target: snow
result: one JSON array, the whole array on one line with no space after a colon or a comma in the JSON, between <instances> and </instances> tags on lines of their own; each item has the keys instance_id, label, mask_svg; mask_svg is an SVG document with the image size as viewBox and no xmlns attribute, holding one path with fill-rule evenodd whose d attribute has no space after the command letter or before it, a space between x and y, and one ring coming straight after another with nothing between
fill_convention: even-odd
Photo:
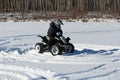
<instances>
[{"instance_id":1,"label":"snow","mask_svg":"<svg viewBox=\"0 0 120 80\"><path fill-rule=\"evenodd\" d=\"M49 21L47 22L42 21L38 22L14 22L10 21L8 22L1 22L0 25L0 80L119 80L120 78L120 42L119 44L120 39L119 34L120 36L120 28L119 23L115 22L89 22L85 23L81 22L64 22L65 25L62 28L66 37L68 36L71 38L71 42L75 45L75 49L74 53L66 53L62 55L52 56L50 52L46 52L42 54L35 53L34 46L36 43L41 41L42 40L35 35L39 34L42 35L46 35L48 27L49 27Z\"/></svg>"}]
</instances>

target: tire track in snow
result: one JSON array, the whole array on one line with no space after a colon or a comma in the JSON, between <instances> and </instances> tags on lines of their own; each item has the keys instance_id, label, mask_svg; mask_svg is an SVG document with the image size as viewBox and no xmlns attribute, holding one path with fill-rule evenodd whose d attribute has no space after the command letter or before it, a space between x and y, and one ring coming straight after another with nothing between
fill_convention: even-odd
<instances>
[{"instance_id":1,"label":"tire track in snow","mask_svg":"<svg viewBox=\"0 0 120 80\"><path fill-rule=\"evenodd\" d=\"M32 46L36 43L31 42L30 44L29 40L33 41L33 39L35 35L36 34L33 34L29 35L24 35L10 36L0 38L0 51L4 51L8 53L10 52L17 51L21 54L29 50L33 49L34 46Z\"/></svg>"},{"instance_id":2,"label":"tire track in snow","mask_svg":"<svg viewBox=\"0 0 120 80\"><path fill-rule=\"evenodd\" d=\"M0 46L5 45L11 43L9 41L7 42L1 43Z\"/></svg>"},{"instance_id":3,"label":"tire track in snow","mask_svg":"<svg viewBox=\"0 0 120 80\"><path fill-rule=\"evenodd\" d=\"M1 72L5 72L7 76L7 74L10 75L7 73L17 74L15 75L19 74L19 76L22 76L27 78L31 78L31 75L33 74L29 74L29 73L16 70L12 70L4 69L0 69L0 73ZM13 76L11 75L11 77L15 77ZM3 73L1 73L1 74L2 74ZM16 78L17 78L17 77L16 76Z\"/></svg>"},{"instance_id":4,"label":"tire track in snow","mask_svg":"<svg viewBox=\"0 0 120 80\"><path fill-rule=\"evenodd\" d=\"M14 41L18 40L18 41L26 39L30 39L36 36L35 34L30 34L32 35L23 35L11 36L1 37L0 41L6 41L8 40L11 41L9 40Z\"/></svg>"},{"instance_id":5,"label":"tire track in snow","mask_svg":"<svg viewBox=\"0 0 120 80\"><path fill-rule=\"evenodd\" d=\"M62 79L62 77L58 76L60 77L54 76L57 74L48 70L45 71L38 68L36 68L25 66L12 65L6 64L0 64L0 75L3 75L7 77L5 79L11 78L8 80L14 80L12 79L21 80L27 80L38 79L42 78L41 79L43 78L43 80L48 79L49 80L53 80Z\"/></svg>"},{"instance_id":6,"label":"tire track in snow","mask_svg":"<svg viewBox=\"0 0 120 80\"><path fill-rule=\"evenodd\" d=\"M113 29L115 30L111 29L113 30L95 30L87 31L75 32L67 32L64 34L73 34L71 35L76 34L76 35L83 34L98 34L99 32L99 34L103 33L114 32L120 31L120 29Z\"/></svg>"},{"instance_id":7,"label":"tire track in snow","mask_svg":"<svg viewBox=\"0 0 120 80\"><path fill-rule=\"evenodd\" d=\"M1 74L0 75L0 80L7 80L11 79L14 80L21 80L17 78L16 78L12 76L11 77L9 73L8 75L3 73ZM9 78L7 79L5 79L7 78L5 77Z\"/></svg>"},{"instance_id":8,"label":"tire track in snow","mask_svg":"<svg viewBox=\"0 0 120 80\"><path fill-rule=\"evenodd\" d=\"M27 80L29 79L25 76L20 74L12 73L14 72L4 71L0 71L0 75L3 75L6 76L4 78L1 76L0 77L1 80L7 80L5 79L12 80Z\"/></svg>"},{"instance_id":9,"label":"tire track in snow","mask_svg":"<svg viewBox=\"0 0 120 80\"><path fill-rule=\"evenodd\" d=\"M63 74L60 75L68 75L77 74L81 74L91 72L101 68L104 66L105 66L105 64L101 64L101 65L96 66L91 69L86 70L82 71L75 72Z\"/></svg>"},{"instance_id":10,"label":"tire track in snow","mask_svg":"<svg viewBox=\"0 0 120 80\"><path fill-rule=\"evenodd\" d=\"M86 77L81 79L78 80L88 80L98 78L96 79L100 78L103 78L109 76L118 72L120 73L120 69L118 70L114 70L110 72L105 73L95 76ZM101 79L101 80L102 80L103 79Z\"/></svg>"},{"instance_id":11,"label":"tire track in snow","mask_svg":"<svg viewBox=\"0 0 120 80\"><path fill-rule=\"evenodd\" d=\"M120 61L120 59L116 59L111 62L116 62Z\"/></svg>"}]
</instances>

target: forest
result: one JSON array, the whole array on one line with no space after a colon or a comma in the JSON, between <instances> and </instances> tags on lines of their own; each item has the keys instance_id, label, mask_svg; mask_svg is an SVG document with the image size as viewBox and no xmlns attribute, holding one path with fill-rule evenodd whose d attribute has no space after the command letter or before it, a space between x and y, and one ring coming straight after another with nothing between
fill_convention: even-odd
<instances>
[{"instance_id":1,"label":"forest","mask_svg":"<svg viewBox=\"0 0 120 80\"><path fill-rule=\"evenodd\" d=\"M103 17L103 15L111 15L108 17L115 17L119 18L120 16L120 0L0 0L0 15L4 15L6 13L11 13L15 15L17 12L17 14L19 13L22 17L23 18L27 17L27 16L31 17L30 16L35 19L40 18L45 18L49 19L54 18L65 18L63 19L74 18L72 19L87 17ZM13 16L12 14L11 17Z\"/></svg>"}]
</instances>

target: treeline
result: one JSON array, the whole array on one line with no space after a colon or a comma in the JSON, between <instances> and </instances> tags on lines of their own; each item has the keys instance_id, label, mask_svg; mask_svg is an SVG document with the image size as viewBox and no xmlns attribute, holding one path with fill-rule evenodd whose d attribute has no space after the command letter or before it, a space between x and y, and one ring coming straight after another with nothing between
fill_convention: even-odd
<instances>
[{"instance_id":1,"label":"treeline","mask_svg":"<svg viewBox=\"0 0 120 80\"><path fill-rule=\"evenodd\" d=\"M36 12L40 13L38 12L46 12L44 11L51 12L66 12L66 15L72 15L74 16L83 15L89 12L98 12L110 14L115 15L119 15L120 13L120 0L0 0L0 12L22 12L27 13Z\"/></svg>"}]
</instances>

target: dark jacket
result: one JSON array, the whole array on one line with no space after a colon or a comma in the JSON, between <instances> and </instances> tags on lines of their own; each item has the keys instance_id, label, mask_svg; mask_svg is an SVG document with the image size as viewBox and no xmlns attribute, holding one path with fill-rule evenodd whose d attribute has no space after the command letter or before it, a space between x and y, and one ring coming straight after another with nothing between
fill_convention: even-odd
<instances>
[{"instance_id":1,"label":"dark jacket","mask_svg":"<svg viewBox=\"0 0 120 80\"><path fill-rule=\"evenodd\" d=\"M63 32L60 28L56 27L59 25L57 25L53 22L51 22L50 25L49 30L48 28L47 36L52 37L53 37L53 38L57 36L56 33L59 32L62 34L63 34Z\"/></svg>"}]
</instances>

